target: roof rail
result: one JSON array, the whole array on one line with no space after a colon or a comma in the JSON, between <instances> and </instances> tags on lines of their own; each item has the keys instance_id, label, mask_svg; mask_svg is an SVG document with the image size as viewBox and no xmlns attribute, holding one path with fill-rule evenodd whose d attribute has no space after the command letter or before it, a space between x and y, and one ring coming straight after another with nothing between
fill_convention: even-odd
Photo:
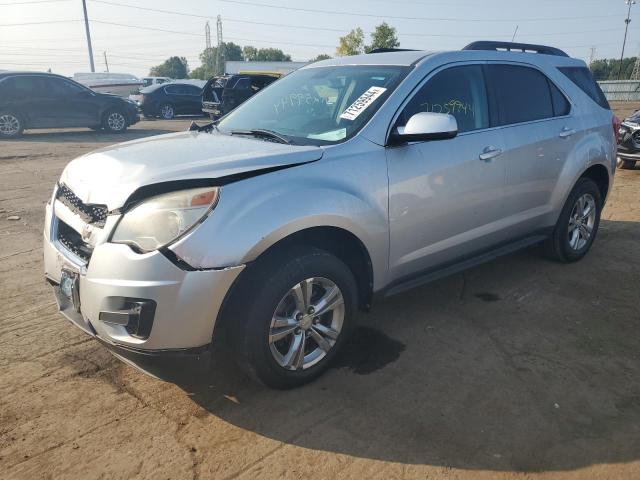
<instances>
[{"instance_id":1,"label":"roof rail","mask_svg":"<svg viewBox=\"0 0 640 480\"><path fill-rule=\"evenodd\" d=\"M563 51L557 48L548 46L532 44L494 41L477 41L471 43L463 48L463 50L493 50L497 51L501 50L516 51L527 53L533 52L534 53L558 56L568 57L569 55Z\"/></svg>"},{"instance_id":2,"label":"roof rail","mask_svg":"<svg viewBox=\"0 0 640 480\"><path fill-rule=\"evenodd\" d=\"M395 52L414 51L418 51L415 49L411 49L391 48L377 48L367 52L367 54L384 53Z\"/></svg>"}]
</instances>

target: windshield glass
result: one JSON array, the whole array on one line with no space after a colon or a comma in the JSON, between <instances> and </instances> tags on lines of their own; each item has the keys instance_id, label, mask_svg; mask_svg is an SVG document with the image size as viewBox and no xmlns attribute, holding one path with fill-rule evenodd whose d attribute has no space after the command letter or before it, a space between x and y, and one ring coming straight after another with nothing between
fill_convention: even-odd
<instances>
[{"instance_id":1,"label":"windshield glass","mask_svg":"<svg viewBox=\"0 0 640 480\"><path fill-rule=\"evenodd\" d=\"M355 135L383 103L407 72L407 67L393 66L334 66L302 69L292 73L273 83L221 119L218 126L223 132L244 131L259 129L271 130L289 139L295 144L328 144L340 142Z\"/></svg>"}]
</instances>

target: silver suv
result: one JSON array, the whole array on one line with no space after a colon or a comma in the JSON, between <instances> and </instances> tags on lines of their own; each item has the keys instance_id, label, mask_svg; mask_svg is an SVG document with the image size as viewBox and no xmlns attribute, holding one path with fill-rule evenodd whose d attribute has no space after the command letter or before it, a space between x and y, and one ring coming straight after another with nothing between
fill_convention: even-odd
<instances>
[{"instance_id":1,"label":"silver suv","mask_svg":"<svg viewBox=\"0 0 640 480\"><path fill-rule=\"evenodd\" d=\"M44 233L45 275L53 286L62 313L76 325L108 346L116 355L152 372L157 358L173 364L184 359L206 359L214 338L230 347L242 368L266 385L281 388L299 385L320 375L340 351L354 325L357 311L370 309L373 297L390 295L540 241L556 260L570 263L584 257L595 239L602 207L614 177L617 121L584 63L550 47L479 41L458 52L393 51L315 62L279 80L215 123L183 132L129 142L98 150L68 163L47 206Z\"/></svg>"}]
</instances>

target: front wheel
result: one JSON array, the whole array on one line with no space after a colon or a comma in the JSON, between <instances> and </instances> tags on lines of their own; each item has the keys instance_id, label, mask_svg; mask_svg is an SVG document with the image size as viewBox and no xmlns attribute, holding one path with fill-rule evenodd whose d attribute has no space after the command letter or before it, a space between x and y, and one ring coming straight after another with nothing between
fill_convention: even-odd
<instances>
[{"instance_id":1,"label":"front wheel","mask_svg":"<svg viewBox=\"0 0 640 480\"><path fill-rule=\"evenodd\" d=\"M114 109L107 112L104 117L102 126L105 131L113 133L120 133L124 132L127 128L127 123L125 115L121 111Z\"/></svg>"},{"instance_id":2,"label":"front wheel","mask_svg":"<svg viewBox=\"0 0 640 480\"><path fill-rule=\"evenodd\" d=\"M230 319L233 344L238 363L253 377L265 385L275 388L290 388L302 385L318 377L329 367L331 361L341 349L352 328L357 307L357 287L352 273L342 261L328 252L319 249L297 247L256 262L238 287L235 297L235 312Z\"/></svg>"},{"instance_id":3,"label":"front wheel","mask_svg":"<svg viewBox=\"0 0 640 480\"><path fill-rule=\"evenodd\" d=\"M581 178L577 182L566 201L557 222L552 235L545 243L546 253L552 258L559 261L568 263L577 261L584 257L591 247L598 230L602 205L602 200L599 188L595 182L588 178Z\"/></svg>"}]
</instances>

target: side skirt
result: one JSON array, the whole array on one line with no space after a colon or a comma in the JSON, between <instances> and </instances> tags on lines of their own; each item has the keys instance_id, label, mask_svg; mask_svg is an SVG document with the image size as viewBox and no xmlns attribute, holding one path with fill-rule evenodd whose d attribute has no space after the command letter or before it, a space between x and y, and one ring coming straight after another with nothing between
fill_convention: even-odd
<instances>
[{"instance_id":1,"label":"side skirt","mask_svg":"<svg viewBox=\"0 0 640 480\"><path fill-rule=\"evenodd\" d=\"M388 286L374 295L380 299L388 297L462 271L470 268L509 254L545 240L550 235L551 231L543 231L531 236L528 236L509 243L503 244L495 248L472 254L470 256L430 268L424 271L400 279L393 282Z\"/></svg>"}]
</instances>

